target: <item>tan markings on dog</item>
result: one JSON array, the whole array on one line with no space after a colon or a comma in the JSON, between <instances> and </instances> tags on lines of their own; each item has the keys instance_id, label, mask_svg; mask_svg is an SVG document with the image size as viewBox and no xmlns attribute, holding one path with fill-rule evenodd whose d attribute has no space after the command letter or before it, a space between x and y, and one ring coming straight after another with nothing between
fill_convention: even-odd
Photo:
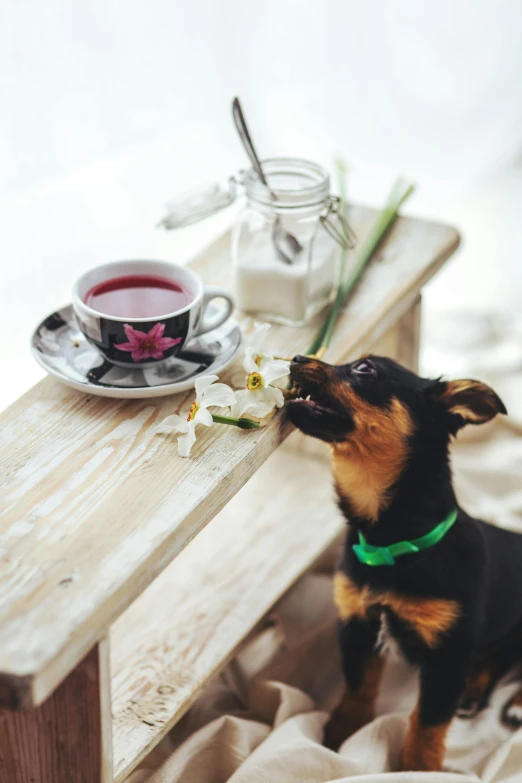
<instances>
[{"instance_id":1,"label":"tan markings on dog","mask_svg":"<svg viewBox=\"0 0 522 783\"><path fill-rule=\"evenodd\" d=\"M447 382L446 389L440 397L446 402L451 413L460 415L467 420L476 421L481 421L481 417L466 404L464 402L465 395L476 387L482 385L475 381L465 379ZM461 401L459 404L459 396Z\"/></svg>"},{"instance_id":2,"label":"tan markings on dog","mask_svg":"<svg viewBox=\"0 0 522 783\"><path fill-rule=\"evenodd\" d=\"M384 659L377 655L373 655L365 661L360 687L353 691L347 684L340 702L333 712L330 720L326 728L325 744L330 747L338 747L346 739L353 734L360 728L373 720L375 716L375 706L384 665Z\"/></svg>"},{"instance_id":3,"label":"tan markings on dog","mask_svg":"<svg viewBox=\"0 0 522 783\"><path fill-rule=\"evenodd\" d=\"M401 761L401 771L438 771L442 769L445 752L445 739L451 722L430 726L422 726L419 719L419 710L417 706L411 716L408 730L402 752Z\"/></svg>"},{"instance_id":4,"label":"tan markings on dog","mask_svg":"<svg viewBox=\"0 0 522 783\"><path fill-rule=\"evenodd\" d=\"M397 398L393 398L389 407L385 409L374 406L359 397L348 384L338 384L333 395L352 412L355 427L344 442L332 445L333 472L337 490L357 515L376 522L380 511L390 502L389 491L398 479L406 463L408 452L408 438L413 431L413 423L407 409Z\"/></svg>"},{"instance_id":5,"label":"tan markings on dog","mask_svg":"<svg viewBox=\"0 0 522 783\"><path fill-rule=\"evenodd\" d=\"M359 588L342 572L339 571L334 574L333 583L333 591L334 603L337 609L338 615L343 622L353 617L363 618L366 614L370 603L370 595L368 587Z\"/></svg>"},{"instance_id":6,"label":"tan markings on dog","mask_svg":"<svg viewBox=\"0 0 522 783\"><path fill-rule=\"evenodd\" d=\"M427 645L431 648L436 647L442 635L452 627L460 615L460 608L457 602L443 599L411 597L402 596L392 592L382 592L372 591L366 586L359 589L344 573L339 571L334 575L333 586L334 601L340 619L345 622L352 617L366 617L371 607L378 606L387 607L399 618L410 625Z\"/></svg>"},{"instance_id":7,"label":"tan markings on dog","mask_svg":"<svg viewBox=\"0 0 522 783\"><path fill-rule=\"evenodd\" d=\"M432 648L436 646L441 636L453 626L460 615L460 607L456 601L441 599L430 599L403 597L390 594L385 598L385 604L402 620L410 624L428 646Z\"/></svg>"},{"instance_id":8,"label":"tan markings on dog","mask_svg":"<svg viewBox=\"0 0 522 783\"><path fill-rule=\"evenodd\" d=\"M460 415L467 421L473 423L483 423L494 417L499 410L497 396L491 388L482 382L470 379L461 379L447 382L445 390L440 397L446 404L451 413Z\"/></svg>"}]
</instances>

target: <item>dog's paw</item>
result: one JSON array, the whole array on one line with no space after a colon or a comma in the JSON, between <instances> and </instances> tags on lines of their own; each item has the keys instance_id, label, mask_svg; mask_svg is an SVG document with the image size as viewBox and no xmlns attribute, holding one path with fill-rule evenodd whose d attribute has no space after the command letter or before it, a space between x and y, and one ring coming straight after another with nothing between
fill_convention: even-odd
<instances>
[{"instance_id":1,"label":"dog's paw","mask_svg":"<svg viewBox=\"0 0 522 783\"><path fill-rule=\"evenodd\" d=\"M501 717L503 723L510 728L517 729L522 726L522 690L516 693L504 706L502 710Z\"/></svg>"}]
</instances>

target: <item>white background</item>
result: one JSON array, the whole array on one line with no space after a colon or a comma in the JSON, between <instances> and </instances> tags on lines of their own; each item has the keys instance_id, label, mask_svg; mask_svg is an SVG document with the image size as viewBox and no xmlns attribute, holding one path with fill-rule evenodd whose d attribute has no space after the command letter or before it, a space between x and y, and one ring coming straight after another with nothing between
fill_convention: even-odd
<instances>
[{"instance_id":1,"label":"white background","mask_svg":"<svg viewBox=\"0 0 522 783\"><path fill-rule=\"evenodd\" d=\"M351 167L350 194L358 200L379 204L397 174L404 174L420 186L407 210L455 223L464 233L464 248L430 288L426 303L432 311L457 308L517 312L522 291L520 224L522 197L522 172L518 159L522 138L522 4L516 0L440 0L436 4L425 0L241 0L124 0L3 0L0 10L0 201L2 350L0 408L9 403L41 375L26 347L35 321L68 299L71 283L81 271L103 260L147 256L183 261L231 220L230 212L175 234L154 229L166 199L184 189L212 179L225 179L246 163L229 115L232 96L240 94L261 155L301 155L329 165L334 154L342 153Z\"/></svg>"}]
</instances>

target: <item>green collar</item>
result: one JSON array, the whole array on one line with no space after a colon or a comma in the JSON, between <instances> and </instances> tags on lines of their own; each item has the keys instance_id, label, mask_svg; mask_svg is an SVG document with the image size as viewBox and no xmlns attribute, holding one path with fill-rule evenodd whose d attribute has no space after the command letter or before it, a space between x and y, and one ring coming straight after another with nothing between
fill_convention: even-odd
<instances>
[{"instance_id":1,"label":"green collar","mask_svg":"<svg viewBox=\"0 0 522 783\"><path fill-rule=\"evenodd\" d=\"M455 508L447 517L427 534L423 536L410 541L402 541L386 546L374 546L367 543L362 533L358 531L359 543L352 546L354 553L361 563L371 566L392 566L396 563L395 558L402 555L416 553L431 548L441 540L454 524L459 513Z\"/></svg>"}]
</instances>

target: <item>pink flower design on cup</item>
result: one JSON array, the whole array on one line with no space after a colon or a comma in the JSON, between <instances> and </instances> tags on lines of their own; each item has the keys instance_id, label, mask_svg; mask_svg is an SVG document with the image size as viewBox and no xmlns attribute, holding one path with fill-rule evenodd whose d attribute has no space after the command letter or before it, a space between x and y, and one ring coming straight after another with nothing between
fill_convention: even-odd
<instances>
[{"instance_id":1,"label":"pink flower design on cup","mask_svg":"<svg viewBox=\"0 0 522 783\"><path fill-rule=\"evenodd\" d=\"M137 330L128 324L124 324L124 329L128 342L117 344L114 347L121 351L130 352L133 361L138 362L144 359L152 358L157 360L163 358L164 351L180 343L182 338L173 338L163 337L166 324L158 323L152 327L148 333Z\"/></svg>"}]
</instances>

